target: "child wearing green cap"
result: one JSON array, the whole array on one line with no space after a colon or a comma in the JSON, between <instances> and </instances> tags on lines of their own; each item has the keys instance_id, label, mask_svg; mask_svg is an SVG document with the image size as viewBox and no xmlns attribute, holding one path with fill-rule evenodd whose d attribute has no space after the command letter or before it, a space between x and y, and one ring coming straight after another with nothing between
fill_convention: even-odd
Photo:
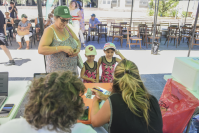
<instances>
[{"instance_id":1,"label":"child wearing green cap","mask_svg":"<svg viewBox=\"0 0 200 133\"><path fill-rule=\"evenodd\" d=\"M96 83L98 82L97 75L98 71L97 70L97 66L98 66L96 61L94 61L95 57L96 54L97 56L97 53L95 47L92 45L88 45L85 49L85 55L87 59L87 61L85 62L83 67L81 71L81 78L82 78L84 83Z\"/></svg>"},{"instance_id":2,"label":"child wearing green cap","mask_svg":"<svg viewBox=\"0 0 200 133\"><path fill-rule=\"evenodd\" d=\"M98 70L101 64L102 68L101 82L106 83L110 83L114 80L113 79L114 70L116 62L120 63L119 62L124 59L126 58L117 50L116 49L115 44L114 44L110 42L109 42L104 45L104 50L105 56L102 56L98 61ZM117 56L118 54L121 58L121 59L114 57L113 58L114 52ZM97 76L98 80L99 78L99 73Z\"/></svg>"}]
</instances>

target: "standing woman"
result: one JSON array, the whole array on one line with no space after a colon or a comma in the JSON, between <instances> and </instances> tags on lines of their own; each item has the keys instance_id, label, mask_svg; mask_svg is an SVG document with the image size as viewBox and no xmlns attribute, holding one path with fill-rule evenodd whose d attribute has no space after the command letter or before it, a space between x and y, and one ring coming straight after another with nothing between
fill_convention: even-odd
<instances>
[{"instance_id":1,"label":"standing woman","mask_svg":"<svg viewBox=\"0 0 200 133\"><path fill-rule=\"evenodd\" d=\"M75 30L75 33L79 39L80 24L79 20L83 19L82 18L82 14L80 10L80 9L77 8L78 6L77 2L74 0L72 0L70 3L70 8L69 6L70 11L70 15L74 18L72 18L74 30Z\"/></svg>"},{"instance_id":2,"label":"standing woman","mask_svg":"<svg viewBox=\"0 0 200 133\"><path fill-rule=\"evenodd\" d=\"M54 9L54 15L55 23L50 26L46 28L39 44L38 53L41 54L46 55L46 69L47 73L49 73L57 71L66 71L68 70L74 72L78 75L77 70L77 64L78 58L77 56L80 51L81 47L81 44L79 40L75 34L69 27L67 24L70 18L72 18L69 11L68 7L64 6L60 6ZM77 44L78 41L78 46ZM68 55L69 57L66 56Z\"/></svg>"},{"instance_id":3,"label":"standing woman","mask_svg":"<svg viewBox=\"0 0 200 133\"><path fill-rule=\"evenodd\" d=\"M80 4L80 1L77 1L78 7L80 9L82 17L83 18L79 20L80 24L80 28L79 33L81 41L81 43L82 43L84 47L86 47L83 34L85 30L84 16L84 11Z\"/></svg>"}]
</instances>

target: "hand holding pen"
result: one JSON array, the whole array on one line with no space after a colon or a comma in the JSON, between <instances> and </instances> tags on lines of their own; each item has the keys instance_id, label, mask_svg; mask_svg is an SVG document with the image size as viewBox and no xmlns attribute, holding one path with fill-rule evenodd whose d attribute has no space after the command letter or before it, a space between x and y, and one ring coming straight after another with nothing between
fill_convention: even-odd
<instances>
[{"instance_id":1,"label":"hand holding pen","mask_svg":"<svg viewBox=\"0 0 200 133\"><path fill-rule=\"evenodd\" d=\"M104 95L102 92L103 92L102 89L101 91L99 87L93 87L91 90L94 96L95 95L98 99L102 99L103 100L105 96Z\"/></svg>"}]
</instances>

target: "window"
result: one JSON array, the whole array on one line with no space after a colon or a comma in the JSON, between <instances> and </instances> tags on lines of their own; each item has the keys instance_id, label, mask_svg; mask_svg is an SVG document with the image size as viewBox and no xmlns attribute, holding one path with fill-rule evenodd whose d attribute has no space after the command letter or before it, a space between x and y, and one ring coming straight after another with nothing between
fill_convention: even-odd
<instances>
[{"instance_id":1,"label":"window","mask_svg":"<svg viewBox=\"0 0 200 133\"><path fill-rule=\"evenodd\" d=\"M108 4L110 4L110 0L108 0L107 3Z\"/></svg>"},{"instance_id":2,"label":"window","mask_svg":"<svg viewBox=\"0 0 200 133\"><path fill-rule=\"evenodd\" d=\"M103 4L106 4L106 0L103 0Z\"/></svg>"}]
</instances>

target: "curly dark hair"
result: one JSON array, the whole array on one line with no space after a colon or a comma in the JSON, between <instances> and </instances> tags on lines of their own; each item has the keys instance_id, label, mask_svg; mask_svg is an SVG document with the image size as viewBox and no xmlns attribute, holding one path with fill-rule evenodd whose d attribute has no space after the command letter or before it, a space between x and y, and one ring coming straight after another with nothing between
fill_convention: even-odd
<instances>
[{"instance_id":1,"label":"curly dark hair","mask_svg":"<svg viewBox=\"0 0 200 133\"><path fill-rule=\"evenodd\" d=\"M66 72L55 72L51 73L44 77L42 77L38 79L34 79L29 87L30 88L29 97L29 101L25 108L25 112L24 116L26 120L29 124L34 126L36 129L40 129L45 126L49 126L48 127L48 130L57 130L55 131L61 130L67 132L71 132L70 128L71 128L72 125L76 123L77 119L81 117L83 115L84 111L84 105L83 100L81 96L84 95L85 87L81 80L76 76L74 76L72 72L68 71Z\"/></svg>"}]
</instances>

